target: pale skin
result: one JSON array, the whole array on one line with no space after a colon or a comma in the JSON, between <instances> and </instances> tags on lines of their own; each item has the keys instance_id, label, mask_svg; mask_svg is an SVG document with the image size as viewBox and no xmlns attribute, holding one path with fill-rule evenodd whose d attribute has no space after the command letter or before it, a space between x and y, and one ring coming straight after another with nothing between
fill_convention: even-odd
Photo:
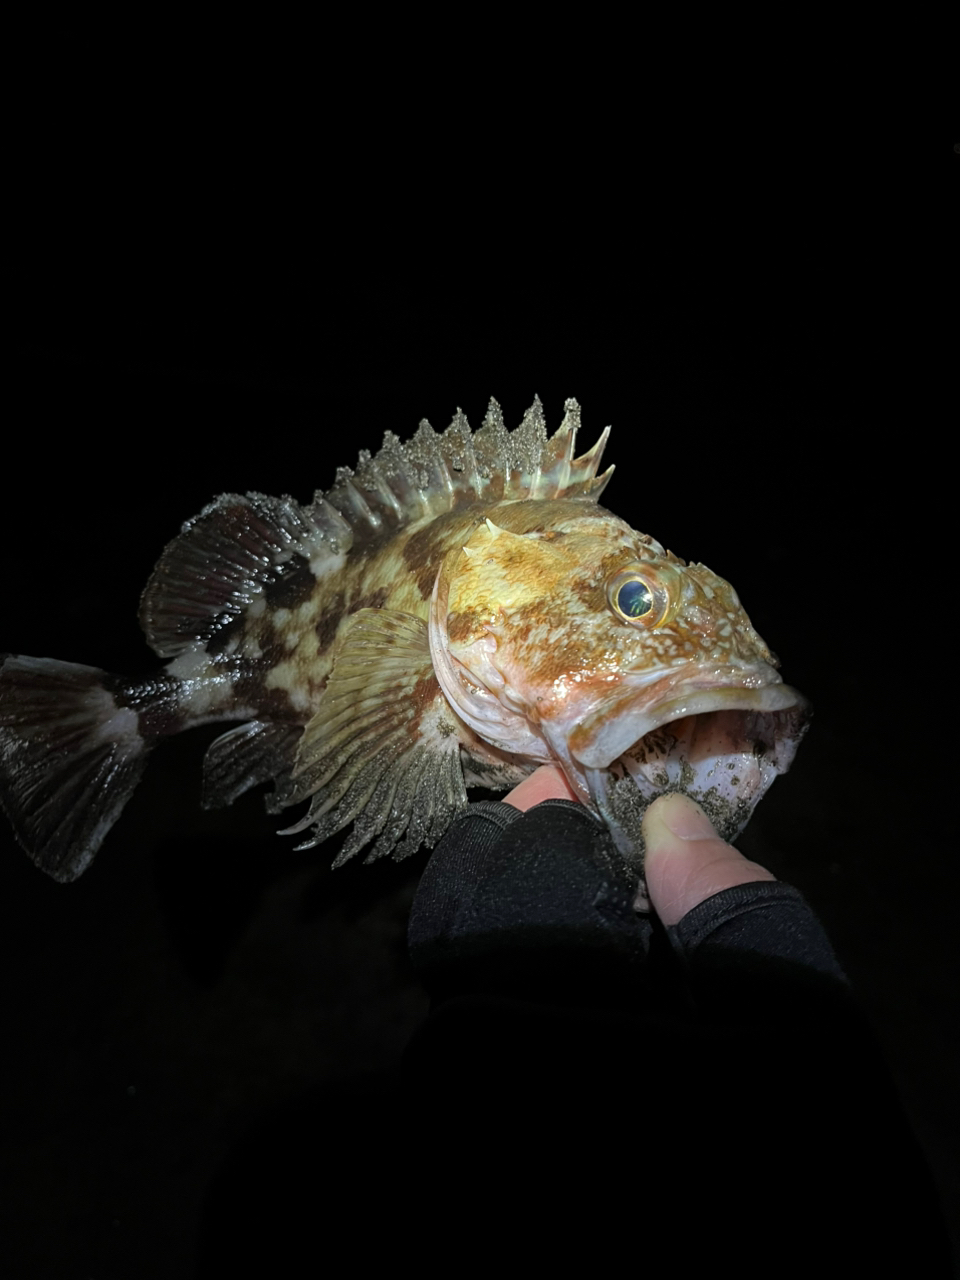
<instances>
[{"instance_id":1,"label":"pale skin","mask_svg":"<svg viewBox=\"0 0 960 1280\"><path fill-rule=\"evenodd\" d=\"M721 840L698 805L686 797L675 793L661 796L647 810L642 821L646 848L645 870L648 895L655 911L665 925L674 925L692 908L722 890L744 884L777 879L767 869L746 859L732 846ZM549 798L576 799L561 771L551 764L538 769L504 797L504 801L523 811Z\"/></svg>"}]
</instances>

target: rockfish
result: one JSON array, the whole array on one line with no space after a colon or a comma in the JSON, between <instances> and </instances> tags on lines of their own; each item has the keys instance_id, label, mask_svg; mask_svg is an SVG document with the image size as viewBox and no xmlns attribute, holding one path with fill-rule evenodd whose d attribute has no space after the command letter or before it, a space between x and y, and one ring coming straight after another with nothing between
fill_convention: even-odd
<instances>
[{"instance_id":1,"label":"rockfish","mask_svg":"<svg viewBox=\"0 0 960 1280\"><path fill-rule=\"evenodd\" d=\"M57 660L4 654L0 663L0 800L23 847L55 880L71 881L87 867L136 785L151 749L161 737L210 721L241 721L213 742L205 756L202 805L226 806L251 787L272 783L265 802L272 813L309 800L309 810L287 832L309 832L301 847L316 845L353 823L335 864L371 845L367 860L433 846L467 803L467 786L508 789L543 762L558 764L578 798L605 822L622 854L638 862L640 813L662 791L682 790L700 803L726 840L738 834L776 775L787 770L807 723L807 703L776 673L777 661L752 626L732 587L701 564L687 563L597 504L613 468L597 475L609 428L586 454L573 456L580 407L569 399L561 427L549 438L539 399L510 433L495 400L475 434L460 411L441 435L425 421L407 444L388 431L376 456L362 452L356 470L340 468L333 488L304 506L289 497L224 494L204 509L164 550L143 593L139 618L150 646L167 664L153 679L133 680Z\"/></svg>"}]
</instances>

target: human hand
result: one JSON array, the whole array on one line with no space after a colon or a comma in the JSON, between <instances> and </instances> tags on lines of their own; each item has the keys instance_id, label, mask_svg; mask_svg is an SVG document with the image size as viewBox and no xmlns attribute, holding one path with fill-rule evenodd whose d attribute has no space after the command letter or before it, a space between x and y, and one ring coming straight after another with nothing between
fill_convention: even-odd
<instances>
[{"instance_id":1,"label":"human hand","mask_svg":"<svg viewBox=\"0 0 960 1280\"><path fill-rule=\"evenodd\" d=\"M659 797L644 813L645 882L613 847L600 820L574 797L561 771L543 765L499 802L473 803L438 844L424 872L412 907L408 936L411 958L429 989L516 990L522 974L528 989L570 990L576 981L583 993L613 992L619 978L635 992L638 982L655 983L657 966L648 963L659 927L669 929L674 947L691 952L736 936L738 946L782 953L787 939L803 937L805 962L836 968L823 932L795 891L722 840L696 804L678 793ZM761 931L773 917L800 913L768 937L747 937L741 928L743 919Z\"/></svg>"},{"instance_id":2,"label":"human hand","mask_svg":"<svg viewBox=\"0 0 960 1280\"><path fill-rule=\"evenodd\" d=\"M700 807L687 797L677 793L660 796L648 807L643 819L643 831L646 847L644 869L648 894L653 907L663 924L674 925L693 908L720 891L745 884L776 879L767 869L746 859L732 846L721 840ZM547 799L576 800L562 772L553 765L545 765L538 769L503 798L505 802L523 812Z\"/></svg>"},{"instance_id":3,"label":"human hand","mask_svg":"<svg viewBox=\"0 0 960 1280\"><path fill-rule=\"evenodd\" d=\"M565 1204L564 1223L588 1223L583 1257L595 1258L598 1224L634 1220L638 1205L657 1223L694 1206L698 1232L711 1242L693 1270L703 1270L745 1202L771 1242L757 1274L767 1274L784 1240L809 1246L808 1273L844 1239L853 1255L874 1248L869 1271L889 1272L890 1236L875 1223L904 1224L897 1245L900 1271L948 1276L946 1241L926 1171L868 1028L851 1000L848 985L824 931L801 894L721 840L698 806L680 794L661 795L644 813L645 877L655 915L636 910L636 869L618 854L600 820L574 797L559 770L545 765L498 802L475 802L436 846L414 900L409 929L410 960L432 998L431 1015L408 1049L406 1069L415 1086L418 1150L425 1116L436 1116L432 1147L443 1152L458 1140L469 1144L454 1179L444 1165L435 1195L451 1191L450 1216L462 1213L471 1146L483 1152L479 1196L489 1195L489 1169L496 1169L498 1203L523 1208L533 1188L552 1205ZM632 1171L625 1180L591 1174L624 1166ZM542 1248L541 1216L535 1214L534 1251ZM928 1250L919 1270L911 1253ZM689 1262L686 1238L678 1257Z\"/></svg>"}]
</instances>

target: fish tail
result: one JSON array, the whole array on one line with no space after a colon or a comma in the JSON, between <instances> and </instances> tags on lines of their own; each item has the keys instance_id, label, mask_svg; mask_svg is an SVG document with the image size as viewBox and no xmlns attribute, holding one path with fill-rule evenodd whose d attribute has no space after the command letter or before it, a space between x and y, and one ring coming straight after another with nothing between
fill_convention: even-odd
<instances>
[{"instance_id":1,"label":"fish tail","mask_svg":"<svg viewBox=\"0 0 960 1280\"><path fill-rule=\"evenodd\" d=\"M86 869L138 783L150 750L164 730L164 708L170 706L172 690L164 687L169 681L129 682L95 668L48 659L0 653L0 804L10 820L17 838L34 862L57 881L71 882Z\"/></svg>"}]
</instances>

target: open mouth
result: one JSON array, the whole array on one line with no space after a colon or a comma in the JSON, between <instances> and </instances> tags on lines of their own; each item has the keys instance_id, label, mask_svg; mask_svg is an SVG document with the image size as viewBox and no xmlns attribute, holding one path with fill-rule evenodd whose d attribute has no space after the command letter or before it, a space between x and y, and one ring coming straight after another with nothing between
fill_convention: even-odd
<instances>
[{"instance_id":1,"label":"open mouth","mask_svg":"<svg viewBox=\"0 0 960 1280\"><path fill-rule=\"evenodd\" d=\"M730 832L723 837L729 839L742 829L756 805L779 773L787 772L809 720L807 704L799 702L776 711L726 709L710 711L673 720L643 736L613 764L613 773L630 776L640 796L649 801L666 791L679 790L693 797Z\"/></svg>"},{"instance_id":2,"label":"open mouth","mask_svg":"<svg viewBox=\"0 0 960 1280\"><path fill-rule=\"evenodd\" d=\"M773 714L807 704L797 691L783 684L777 672L764 663L745 667L731 667L672 673L665 677L627 678L613 697L602 701L584 717L571 734L569 743L572 756L587 768L607 767L647 736L670 723L686 718L725 712L746 712L760 716Z\"/></svg>"},{"instance_id":3,"label":"open mouth","mask_svg":"<svg viewBox=\"0 0 960 1280\"><path fill-rule=\"evenodd\" d=\"M755 808L776 777L788 770L810 719L810 704L795 690L783 684L773 668L716 672L711 683L704 675L688 677L657 699L650 689L625 690L617 705L598 709L583 719L570 737L570 752L582 767L592 796L621 850L633 860L642 855L640 823L644 809L659 795L676 790L689 796L702 806L723 840L731 841L743 830Z\"/></svg>"}]
</instances>

